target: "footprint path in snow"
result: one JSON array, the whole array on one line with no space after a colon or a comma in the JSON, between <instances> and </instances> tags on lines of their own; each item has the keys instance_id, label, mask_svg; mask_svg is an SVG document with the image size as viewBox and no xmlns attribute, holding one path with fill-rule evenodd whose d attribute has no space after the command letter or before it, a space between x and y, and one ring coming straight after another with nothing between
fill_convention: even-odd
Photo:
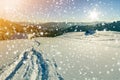
<instances>
[{"instance_id":1,"label":"footprint path in snow","mask_svg":"<svg viewBox=\"0 0 120 80\"><path fill-rule=\"evenodd\" d=\"M3 73L2 76L6 76L5 79L3 78L1 79L7 80L64 80L61 75L57 72L57 63L56 65L55 61L51 61L48 59L44 59L41 53L34 48L33 48L29 50L24 52L24 53L20 55L23 55L19 57L21 58L17 60L16 61L17 64L14 64L10 65L14 68L8 68L8 71L5 71L5 72L10 74L8 76ZM38 46L40 46L40 43L37 41ZM12 70L9 70L10 69Z\"/></svg>"}]
</instances>

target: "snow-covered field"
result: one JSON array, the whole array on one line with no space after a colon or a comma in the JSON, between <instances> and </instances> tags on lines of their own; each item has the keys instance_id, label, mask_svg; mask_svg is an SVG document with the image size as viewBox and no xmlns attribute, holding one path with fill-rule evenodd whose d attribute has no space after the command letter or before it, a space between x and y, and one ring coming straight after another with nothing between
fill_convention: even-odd
<instances>
[{"instance_id":1,"label":"snow-covered field","mask_svg":"<svg viewBox=\"0 0 120 80\"><path fill-rule=\"evenodd\" d=\"M120 80L119 73L120 75L120 33L118 32L112 32L108 31L110 32L98 32L94 35L86 36L82 32L78 32L68 33L58 37L52 38L36 38L32 40L21 40L5 41L1 41L0 44L0 72L0 80L64 80L114 80Z\"/></svg>"}]
</instances>

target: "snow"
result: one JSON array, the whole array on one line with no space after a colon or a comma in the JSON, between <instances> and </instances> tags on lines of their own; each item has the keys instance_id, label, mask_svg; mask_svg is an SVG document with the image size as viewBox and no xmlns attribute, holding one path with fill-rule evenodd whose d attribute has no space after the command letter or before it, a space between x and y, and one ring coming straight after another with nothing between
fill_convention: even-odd
<instances>
[{"instance_id":1,"label":"snow","mask_svg":"<svg viewBox=\"0 0 120 80\"><path fill-rule=\"evenodd\" d=\"M61 76L57 71L56 63L49 61L49 59L44 59L41 53L35 50L37 49L33 48L31 49L27 49L29 50L23 51L25 52L18 57L20 58L17 58L15 62L14 62L9 66L6 68L0 76L0 79L5 80L63 80L63 78Z\"/></svg>"},{"instance_id":2,"label":"snow","mask_svg":"<svg viewBox=\"0 0 120 80\"><path fill-rule=\"evenodd\" d=\"M46 80L62 80L64 77L64 80L119 80L120 78L119 76L120 72L120 49L119 51L120 45L120 34L119 32L105 31L100 31L102 32L97 32L93 35L87 36L85 36L83 32L76 32L64 34L64 35L53 38L43 38L41 37L30 40L14 40L9 42L5 41L4 42L0 42L1 45L4 44L4 46L0 47L0 55L6 58L2 58L2 60L0 60L0 66L3 66L3 63L7 65L6 68L2 69L3 70L0 75L1 80L7 79L16 80L26 80L28 77L28 80L36 80L35 78L44 80L45 78L49 78ZM44 67L46 71L49 71L49 74L44 72L45 71L41 71L42 67L43 66L37 66L42 64L41 61L43 62ZM14 62L9 65L6 64L7 61ZM14 58L11 60L4 56L10 55L9 58ZM21 64L20 68L19 69L17 68L16 70L16 66L20 65ZM7 48L11 48L11 50L7 49L6 50L7 44L9 47ZM26 77L20 77L25 74L26 72ZM10 45L15 45L12 49ZM17 53L15 54L12 52L16 51L17 49ZM28 71L27 69L28 65L30 67ZM8 52L8 54L2 54L5 53ZM16 57L19 55L18 59ZM37 64L36 60L37 61L39 62ZM24 46L20 46L20 44L22 45ZM36 76L41 75L38 77ZM31 63L33 62L34 64ZM43 77L44 79L41 78Z\"/></svg>"}]
</instances>

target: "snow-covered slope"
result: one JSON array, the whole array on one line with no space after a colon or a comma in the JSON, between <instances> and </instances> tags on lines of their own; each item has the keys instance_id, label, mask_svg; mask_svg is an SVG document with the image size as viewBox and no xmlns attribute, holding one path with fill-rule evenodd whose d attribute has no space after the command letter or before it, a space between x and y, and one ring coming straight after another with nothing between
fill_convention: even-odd
<instances>
[{"instance_id":1,"label":"snow-covered slope","mask_svg":"<svg viewBox=\"0 0 120 80\"><path fill-rule=\"evenodd\" d=\"M63 80L63 79L59 73L58 73L56 69L57 69L57 67L56 63L54 63L48 60L49 59L45 60L42 55L42 54L37 51L33 48L32 49L27 51L22 54L22 56L11 65L8 68L8 69L3 72L3 73L0 77L1 80Z\"/></svg>"},{"instance_id":2,"label":"snow-covered slope","mask_svg":"<svg viewBox=\"0 0 120 80\"><path fill-rule=\"evenodd\" d=\"M120 75L120 49L119 51L120 45L120 33L118 32L97 32L96 34L88 36L85 36L84 33L80 32L76 32L72 33L68 33L58 37L54 38L38 38L31 40L27 40L9 41L11 42L5 45L8 45L13 44L20 47L16 48L17 47L11 48L10 53L11 54L18 49L17 54L13 54L15 55L13 56L9 56L9 58L14 58L12 59L5 58L5 61L0 61L0 63L5 64L8 66L2 70L4 71L0 74L0 80L5 80L3 79L10 80L58 80L62 80L64 77L64 80L120 80L119 73ZM2 48L0 52L4 52L5 53L9 51L10 50L2 50ZM6 61L8 61L13 62L9 65L7 65ZM4 42L0 42L1 45L6 43L6 41ZM0 54L3 58L5 54ZM19 58L14 57L18 56L19 54ZM21 42L22 43L17 43L17 42ZM23 46L19 46L20 45L24 45ZM6 56L9 55L8 53Z\"/></svg>"},{"instance_id":3,"label":"snow-covered slope","mask_svg":"<svg viewBox=\"0 0 120 80\"><path fill-rule=\"evenodd\" d=\"M18 57L10 64L2 71L0 76L0 80L64 80L61 75L57 72L57 65L54 59L48 60L50 59L45 58L47 57L47 54L44 58L43 55L46 55L41 53L39 49L37 52L37 48L34 47L39 47L40 43L36 41L34 41L34 45L33 47L31 46L32 48L29 49L29 48L19 55L19 57Z\"/></svg>"}]
</instances>

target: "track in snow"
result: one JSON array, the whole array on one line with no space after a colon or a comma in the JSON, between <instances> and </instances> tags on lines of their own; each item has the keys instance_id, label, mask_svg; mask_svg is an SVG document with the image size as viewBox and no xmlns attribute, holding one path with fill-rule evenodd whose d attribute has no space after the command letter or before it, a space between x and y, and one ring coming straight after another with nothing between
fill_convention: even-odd
<instances>
[{"instance_id":1,"label":"track in snow","mask_svg":"<svg viewBox=\"0 0 120 80\"><path fill-rule=\"evenodd\" d=\"M47 59L44 59L42 55L39 51L37 51L33 48L30 50L26 51L21 55L20 59L19 59L13 63L10 67L12 68L7 67L9 68L4 72L3 73L0 77L1 79L6 80L64 80L61 76L57 71L57 66L55 62L56 61L51 61Z\"/></svg>"}]
</instances>

